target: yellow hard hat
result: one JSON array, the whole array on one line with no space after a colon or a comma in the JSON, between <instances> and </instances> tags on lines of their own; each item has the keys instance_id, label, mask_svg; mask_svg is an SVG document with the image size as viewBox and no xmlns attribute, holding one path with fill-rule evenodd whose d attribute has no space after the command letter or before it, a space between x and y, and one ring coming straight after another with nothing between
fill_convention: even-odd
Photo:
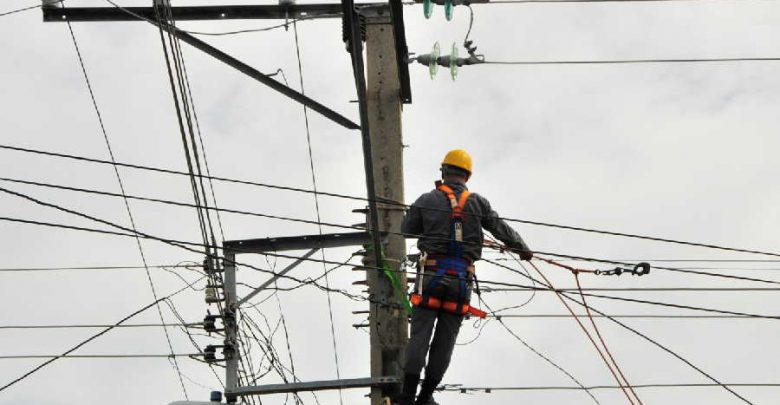
<instances>
[{"instance_id":1,"label":"yellow hard hat","mask_svg":"<svg viewBox=\"0 0 780 405\"><path fill-rule=\"evenodd\" d=\"M462 169L466 171L470 174L472 173L472 160L469 154L464 150L460 149L456 149L448 152L442 162L442 165L447 165L456 167Z\"/></svg>"}]
</instances>

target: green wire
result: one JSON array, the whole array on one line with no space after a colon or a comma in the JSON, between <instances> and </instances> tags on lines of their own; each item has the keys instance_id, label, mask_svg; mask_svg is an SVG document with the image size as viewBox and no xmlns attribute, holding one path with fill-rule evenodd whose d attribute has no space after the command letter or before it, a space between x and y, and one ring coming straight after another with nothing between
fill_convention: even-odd
<instances>
[{"instance_id":1,"label":"green wire","mask_svg":"<svg viewBox=\"0 0 780 405\"><path fill-rule=\"evenodd\" d=\"M395 292L402 304L408 314L411 315L412 311L412 306L407 296L403 291L400 280L396 274L392 270L387 262L385 261L383 252L381 252L382 260L383 261L382 265L383 271L385 275L390 281L393 287ZM365 245L366 252L373 252L373 245Z\"/></svg>"}]
</instances>

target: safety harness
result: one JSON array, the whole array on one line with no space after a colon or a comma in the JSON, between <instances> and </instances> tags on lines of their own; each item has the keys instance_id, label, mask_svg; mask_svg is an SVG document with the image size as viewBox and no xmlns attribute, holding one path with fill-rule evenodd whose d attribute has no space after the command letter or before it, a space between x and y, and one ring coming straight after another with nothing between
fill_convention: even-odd
<instances>
[{"instance_id":1,"label":"safety harness","mask_svg":"<svg viewBox=\"0 0 780 405\"><path fill-rule=\"evenodd\" d=\"M486 313L469 305L468 300L468 284L469 274L474 275L474 267L468 258L463 257L463 210L468 200L470 194L468 190L464 190L458 198L452 188L437 181L437 190L443 193L449 201L452 209L450 224L450 235L447 255L427 256L420 265L421 270L419 278L426 269L436 273L427 284L411 295L410 300L413 305L437 310L441 310L460 315L470 314L482 318L486 318ZM448 301L430 296L445 277L457 277L458 285L458 298L456 302Z\"/></svg>"}]
</instances>

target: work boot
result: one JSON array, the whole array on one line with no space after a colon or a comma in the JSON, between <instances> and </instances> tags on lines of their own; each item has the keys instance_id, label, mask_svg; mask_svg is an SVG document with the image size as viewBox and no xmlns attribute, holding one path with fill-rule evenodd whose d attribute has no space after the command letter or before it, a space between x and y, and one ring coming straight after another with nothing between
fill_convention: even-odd
<instances>
[{"instance_id":1,"label":"work boot","mask_svg":"<svg viewBox=\"0 0 780 405\"><path fill-rule=\"evenodd\" d=\"M415 405L438 405L438 403L434 401L432 396L435 389L438 385L439 381L429 380L427 377L423 382L419 395L416 400Z\"/></svg>"},{"instance_id":2,"label":"work boot","mask_svg":"<svg viewBox=\"0 0 780 405\"><path fill-rule=\"evenodd\" d=\"M439 405L439 403L435 401L432 397L430 397L424 402L419 402L422 401L418 398L414 405Z\"/></svg>"},{"instance_id":3,"label":"work boot","mask_svg":"<svg viewBox=\"0 0 780 405\"><path fill-rule=\"evenodd\" d=\"M420 374L405 374L404 379L403 386L401 395L398 400L398 405L414 405L414 402L420 378Z\"/></svg>"}]
</instances>

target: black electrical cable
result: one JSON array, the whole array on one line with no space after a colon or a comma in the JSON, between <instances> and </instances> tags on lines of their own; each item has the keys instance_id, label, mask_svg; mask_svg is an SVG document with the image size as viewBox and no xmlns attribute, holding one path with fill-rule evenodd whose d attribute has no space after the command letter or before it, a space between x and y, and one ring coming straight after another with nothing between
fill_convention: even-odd
<instances>
[{"instance_id":1,"label":"black electrical cable","mask_svg":"<svg viewBox=\"0 0 780 405\"><path fill-rule=\"evenodd\" d=\"M316 217L319 236L323 235L322 223L314 160L313 155L308 109L306 105L303 105L303 110L307 148L311 177ZM328 292L326 295L327 300L334 359L336 374L336 379L341 379L340 369L340 365L332 304L331 294ZM299 82L301 93L305 95L305 90L298 30L297 23L293 21L294 42L299 76ZM330 288L330 284L326 264L325 249L320 249L325 286ZM339 388L339 403L343 405L343 392Z\"/></svg>"},{"instance_id":2,"label":"black electrical cable","mask_svg":"<svg viewBox=\"0 0 780 405\"><path fill-rule=\"evenodd\" d=\"M68 20L67 25L78 59L79 64L94 108L107 150L111 161L116 162L115 158L101 112L96 100L95 94L89 78L84 60L74 32L71 24ZM135 219L132 214L122 178L116 165L112 165L123 199L124 205L130 222L131 228L136 235L135 239L146 274L154 299L158 299L157 293L140 239L137 235ZM178 362L174 356L172 364L177 374L185 398L189 399ZM163 327L164 333L170 352L174 352L172 343L167 328ZM161 308L157 304L157 310L161 323L165 325L165 320L163 316Z\"/></svg>"},{"instance_id":3,"label":"black electrical cable","mask_svg":"<svg viewBox=\"0 0 780 405\"><path fill-rule=\"evenodd\" d=\"M182 118L182 106L184 109L190 135L193 141L193 151L197 158L197 146L195 144L191 117L187 100L187 95L184 89L184 82L182 78L182 70L183 58L180 59L180 49L169 28L167 21L172 21L172 15L170 11L170 2L154 5L164 57L179 127L191 186L195 205L200 206L201 202L197 184L199 179L204 198L206 197L202 176L196 180L189 148ZM197 215L205 250L206 257L216 255L216 251L209 247L209 236L206 223L206 217L200 207L196 209ZM169 54L163 30L164 26L168 35L168 39L173 57L182 105L180 106ZM215 272L209 272L209 278L214 285L218 285L220 280ZM213 246L217 245L213 232L213 228L209 218L208 228L211 232ZM161 14L165 11L169 12L165 19L165 25ZM223 314L221 303L217 303L219 311ZM206 200L203 205L208 205ZM208 216L208 210L204 213ZM202 174L199 170L197 174Z\"/></svg>"},{"instance_id":4,"label":"black electrical cable","mask_svg":"<svg viewBox=\"0 0 780 405\"><path fill-rule=\"evenodd\" d=\"M571 226L553 223L536 221L505 217L495 217L504 221L517 223L583 232L630 238L713 249L741 253L755 254L776 257L780 257L780 253L738 248L650 236ZM94 163L107 164L112 164L111 162L87 157L51 152L0 144L0 149L12 150L16 151L63 158ZM315 193L311 190L294 187L275 185L264 183L213 176L212 180L289 191L307 193ZM116 163L118 166L142 170L178 175L189 175L183 172L167 169L124 163ZM318 195L366 202L371 200L366 198L336 193L317 191ZM381 198L377 198L375 202L397 206L401 208L410 208L406 204ZM615 261L597 260L589 260L607 263L615 263ZM446 211L427 207L426 210L437 211ZM577 259L577 255L567 257Z\"/></svg>"},{"instance_id":5,"label":"black electrical cable","mask_svg":"<svg viewBox=\"0 0 780 405\"><path fill-rule=\"evenodd\" d=\"M210 207L208 208L223 212L289 221L347 229L364 230L364 227L345 225L279 216L238 210ZM780 285L778 281L708 272L660 266L654 266L655 269L714 277L771 284L776 284ZM95 190L72 187L0 177L0 180L23 184L101 195L116 197L122 197L122 195L114 193ZM537 254L546 254L552 256L584 261L613 264L625 266L630 266L633 264L609 259L601 259L545 252L537 252ZM191 204L144 197L125 195L129 199L187 207L196 207ZM407 237L417 237L418 235L407 234L400 232L387 232L391 234L395 234Z\"/></svg>"},{"instance_id":6,"label":"black electrical cable","mask_svg":"<svg viewBox=\"0 0 780 405\"><path fill-rule=\"evenodd\" d=\"M207 255L216 255L216 248L208 249L209 238L212 246L218 246L208 206L208 196L204 183L193 122L194 119L207 173L210 177L210 172L201 130L184 58L179 39L172 34L172 30L167 28L176 29L170 2L165 0L162 4L163 9L167 12L165 25L176 71L179 93L184 111L194 159L197 172L194 171L190 157L190 152L181 122L182 118L180 111L176 94L176 87L171 79L172 96L176 105L177 116L182 136L183 145L190 177L195 204L200 207L202 201L203 208L196 208ZM172 79L171 67L165 42L162 32L163 27L159 9L155 8L168 72L169 78ZM217 272L209 272L212 283L216 285L221 284L221 278ZM212 179L208 179L215 208L218 208ZM217 218L223 241L224 235L220 214L216 211ZM224 313L221 302L217 302L217 306L220 313ZM244 366L243 358L239 359L243 368ZM193 344L200 350L195 341L191 339ZM222 382L211 367L218 381ZM212 262L218 267L218 262ZM170 25L166 24L170 20Z\"/></svg>"},{"instance_id":7,"label":"black electrical cable","mask_svg":"<svg viewBox=\"0 0 780 405\"><path fill-rule=\"evenodd\" d=\"M466 393L491 393L495 391L557 391L580 390L586 389L591 390L616 390L622 387L616 386L599 385L583 387L575 386L511 386L477 387L463 386L452 384L439 389L443 391ZM717 384L699 383L670 383L668 384L632 384L631 387L639 389L662 388L700 388L721 387ZM780 387L779 383L728 383L727 386L736 387L742 387L771 388Z\"/></svg>"},{"instance_id":8,"label":"black electrical cable","mask_svg":"<svg viewBox=\"0 0 780 405\"><path fill-rule=\"evenodd\" d=\"M766 318L740 316L736 315L636 315L630 314L628 315L609 315L614 318L641 319L680 319L684 320L697 319L717 319L740 320L771 319L774 320L780 316L773 316ZM494 316L503 319L522 318L549 319L568 319L572 317L570 314L503 314ZM598 315L592 315L593 318L603 318L606 316ZM576 315L579 317L586 317L586 315Z\"/></svg>"},{"instance_id":9,"label":"black electrical cable","mask_svg":"<svg viewBox=\"0 0 780 405\"><path fill-rule=\"evenodd\" d=\"M775 292L780 291L780 288L755 288L725 287L721 288L717 287L659 287L612 288L609 287L605 288L583 288L582 291L588 291L592 292L597 291L624 292ZM503 288L484 288L483 292L533 291L557 292L574 292L579 290L575 288L557 288L553 291L546 288L530 286L525 287Z\"/></svg>"},{"instance_id":10,"label":"black electrical cable","mask_svg":"<svg viewBox=\"0 0 780 405\"><path fill-rule=\"evenodd\" d=\"M588 294L588 296L632 302L666 306L710 312L714 312L735 315L741 315L755 317L764 317L763 315L751 314L688 306L682 306L682 305L630 299L627 298ZM131 231L126 228L120 226L91 216L38 200L20 193L14 192L0 187L0 191L33 201L38 204L54 208L120 229L126 231ZM136 232L131 235L139 235L162 241L184 249L191 250L185 246L177 243L153 237L144 233ZM525 287L513 284L486 280L481 281L486 285L498 285L508 287ZM493 261L485 260L500 267L516 271L509 267ZM299 258L295 256L269 253L269 255L290 258ZM291 279L299 283L307 283L304 281L286 275L283 277ZM326 291L332 291L329 288L320 286L315 283L310 283ZM350 296L350 295L340 290L335 290L343 295ZM334 264L339 264L341 263L331 262L323 260L323 262ZM533 277L523 274L525 278L533 279ZM312 261L320 261L316 259L306 259ZM125 236L131 236L126 234L122 234ZM253 268L251 265L247 267ZM257 269L263 271L267 270Z\"/></svg>"},{"instance_id":11,"label":"black electrical cable","mask_svg":"<svg viewBox=\"0 0 780 405\"><path fill-rule=\"evenodd\" d=\"M653 266L653 269L681 273L716 277L737 280L780 285L780 282L776 281L756 278L708 272L704 271L691 270L662 266ZM586 261L619 265L624 266L633 266L633 264L602 259L568 255L545 252L536 252L536 254L549 256L580 259Z\"/></svg>"},{"instance_id":12,"label":"black electrical cable","mask_svg":"<svg viewBox=\"0 0 780 405\"><path fill-rule=\"evenodd\" d=\"M636 300L627 298L589 294L587 295L590 296L601 298L656 305L674 307L709 312L744 316L747 317L769 319L777 319L777 317L754 314L742 313L706 308L702 308L675 304ZM54 224L0 217L0 220L5 220L51 226L55 226L74 229L132 237L135 235L86 228L66 226L62 226ZM504 287L511 287L522 288L526 286L510 283L487 280L480 281L485 285L496 285ZM329 291L324 287L319 285L312 281L301 280L293 277L284 275L279 277L284 277L305 285L313 285L322 290ZM146 235L141 233L142 236L174 245L175 246L189 250L179 242L174 242L167 240ZM350 298L355 299L352 295L342 290L330 289L330 291L337 292ZM496 262L486 260L487 262L503 268L515 271L514 269ZM249 265L244 265L252 269L272 273L271 271L257 268ZM295 256L277 254L268 254L288 258L298 258ZM326 261L328 263L342 265L341 263ZM313 261L320 261L316 259L306 259ZM366 269L364 265L361 269ZM1 187L0 191L4 191Z\"/></svg>"},{"instance_id":13,"label":"black electrical cable","mask_svg":"<svg viewBox=\"0 0 780 405\"><path fill-rule=\"evenodd\" d=\"M0 13L0 17L11 15L19 13L26 11L42 8L44 4L39 4L35 5L21 8ZM47 7L54 6L57 4L64 2L64 0L60 0L58 1L53 1L48 4L47 3Z\"/></svg>"},{"instance_id":14,"label":"black electrical cable","mask_svg":"<svg viewBox=\"0 0 780 405\"><path fill-rule=\"evenodd\" d=\"M520 4L527 3L525 4L538 3L638 3L683 2L715 2L720 0L496 0L486 3L473 3L478 5L487 4Z\"/></svg>"},{"instance_id":15,"label":"black electrical cable","mask_svg":"<svg viewBox=\"0 0 780 405\"><path fill-rule=\"evenodd\" d=\"M591 311L606 318L624 328L641 337L652 344L673 356L723 388L744 402L752 405L752 403L732 389L717 379L677 353L648 336L602 312L591 306L590 307ZM585 304L571 297L569 293L560 293L562 297L583 307ZM527 277L523 272L501 264L493 263L498 266L502 267L522 276ZM551 288L552 287L536 279L537 283Z\"/></svg>"},{"instance_id":16,"label":"black electrical cable","mask_svg":"<svg viewBox=\"0 0 780 405\"><path fill-rule=\"evenodd\" d=\"M270 31L281 28L287 28L290 24L294 24L298 22L331 17L340 17L342 14L319 14L316 16L310 17L304 16L292 19L281 24L258 28L254 28L231 31L219 32L202 32L186 30L181 31L194 35L213 36L223 36Z\"/></svg>"},{"instance_id":17,"label":"black electrical cable","mask_svg":"<svg viewBox=\"0 0 780 405\"><path fill-rule=\"evenodd\" d=\"M25 359L41 359L46 358L50 359L69 358L92 359L115 359L138 358L165 358L188 357L200 356L200 353L188 354L170 353L172 354L96 354L74 355L0 355L0 360Z\"/></svg>"},{"instance_id":18,"label":"black electrical cable","mask_svg":"<svg viewBox=\"0 0 780 405\"><path fill-rule=\"evenodd\" d=\"M533 353L555 368L560 371L576 384L583 389L596 404L600 404L599 401L591 391L587 388L575 377L568 371L535 348L523 339L500 318L495 318L510 335ZM480 295L478 295L479 301L492 313L493 311Z\"/></svg>"},{"instance_id":19,"label":"black electrical cable","mask_svg":"<svg viewBox=\"0 0 780 405\"><path fill-rule=\"evenodd\" d=\"M179 241L157 237L142 232L134 233L124 233L81 227L49 223L38 221L20 219L16 218L0 217L0 220L23 223L63 228L129 237L135 237L135 235L154 240L189 251L200 254L201 252L186 246L195 246L199 247L210 246L197 243ZM52 208L113 227L128 232L133 232L128 229L119 225L82 213L54 204L48 203L23 194L0 188L0 191L26 199L40 205L46 206ZM330 289L313 282L307 282L288 275L274 275L281 277L300 283L309 284L325 291L334 291L351 299L355 299L354 296L342 290ZM273 274L273 272L247 264L243 264L235 261L229 261L236 265L241 265L256 271ZM214 254L208 254L209 259L228 261L228 259ZM275 254L280 257L295 257L295 256ZM316 261L316 259L310 259Z\"/></svg>"},{"instance_id":20,"label":"black electrical cable","mask_svg":"<svg viewBox=\"0 0 780 405\"><path fill-rule=\"evenodd\" d=\"M747 317L767 319L778 319L778 317L755 314L742 313L706 308L702 308L675 304L636 300L627 298L589 294L587 295L590 296L601 298L654 305L674 307L709 312L744 316ZM530 287L511 283L500 282L488 280L482 280L483 285L496 285L504 287L527 288ZM124 236L131 237L134 235L85 228L66 226L61 226L67 228L112 234L118 234ZM317 284L313 281L302 280L289 276L279 276L287 278L304 285L313 285L323 290L327 288ZM58 225L31 221L12 219L0 216L0 220L6 220L52 226L60 226ZM148 237L186 249L186 247L171 241L166 240L141 234L143 236ZM337 292L350 298L355 299L352 295L342 290L330 289L330 291ZM512 270L510 267L494 262L487 260L486 261L500 267ZM255 270L272 273L271 271L261 269L248 265L244 265ZM295 256L276 254L269 254L287 258L297 258ZM339 263L326 261L328 263L342 265L344 263ZM314 261L320 261L316 259L307 259Z\"/></svg>"},{"instance_id":21,"label":"black electrical cable","mask_svg":"<svg viewBox=\"0 0 780 405\"><path fill-rule=\"evenodd\" d=\"M774 316L739 312L709 308L699 307L670 303L636 299L606 295L588 293L583 295L590 297L614 300L628 302L690 310L715 313L727 315L733 315L756 318L769 319L780 319L779 317ZM480 285L484 285L488 286L493 285L508 287L523 288L541 288L539 287L524 286L513 283L495 281L480 279ZM538 283L543 286L542 290L556 291L555 289L551 289L546 283L541 283L537 280L523 273L516 269L488 260L484 260L487 262L497 266L517 273L528 279L534 279ZM565 293L558 288L558 293Z\"/></svg>"},{"instance_id":22,"label":"black electrical cable","mask_svg":"<svg viewBox=\"0 0 780 405\"><path fill-rule=\"evenodd\" d=\"M733 58L712 58L708 59L704 58L698 59L644 59L622 60L584 60L530 61L485 61L476 65L524 65L528 66L535 65L594 65L617 64L648 64L671 63L711 63L734 62L773 62L780 61L780 57L735 57Z\"/></svg>"},{"instance_id":23,"label":"black electrical cable","mask_svg":"<svg viewBox=\"0 0 780 405\"><path fill-rule=\"evenodd\" d=\"M189 285L174 292L147 305L123 318L113 325L95 334L66 351L57 357L52 358L1 387L0 388L0 392L27 378L31 375L42 369L60 358L66 356L82 347L92 341L105 334L130 319L159 304L162 300L171 298L184 291L192 285ZM205 276L192 283L194 284L202 280Z\"/></svg>"},{"instance_id":24,"label":"black electrical cable","mask_svg":"<svg viewBox=\"0 0 780 405\"><path fill-rule=\"evenodd\" d=\"M36 5L22 8L8 11L6 12L0 13L0 17L1 17L14 14L19 13L30 10L37 9L42 7L42 5L38 4L40 5Z\"/></svg>"},{"instance_id":25,"label":"black electrical cable","mask_svg":"<svg viewBox=\"0 0 780 405\"><path fill-rule=\"evenodd\" d=\"M60 271L76 271L107 270L123 270L127 269L131 270L140 269L145 269L145 266L77 266L67 267L63 266L61 267L47 267L25 268L0 268L0 272L37 272ZM188 267L183 265L150 265L149 268L163 269L167 268Z\"/></svg>"},{"instance_id":26,"label":"black electrical cable","mask_svg":"<svg viewBox=\"0 0 780 405\"><path fill-rule=\"evenodd\" d=\"M191 328L197 326L202 327L202 323L168 323L166 324L138 324L116 325L94 324L75 324L43 325L0 325L0 329L17 329L21 330L28 329L62 329L85 328L105 328L109 327L120 328L136 328L159 327L184 327Z\"/></svg>"}]
</instances>

